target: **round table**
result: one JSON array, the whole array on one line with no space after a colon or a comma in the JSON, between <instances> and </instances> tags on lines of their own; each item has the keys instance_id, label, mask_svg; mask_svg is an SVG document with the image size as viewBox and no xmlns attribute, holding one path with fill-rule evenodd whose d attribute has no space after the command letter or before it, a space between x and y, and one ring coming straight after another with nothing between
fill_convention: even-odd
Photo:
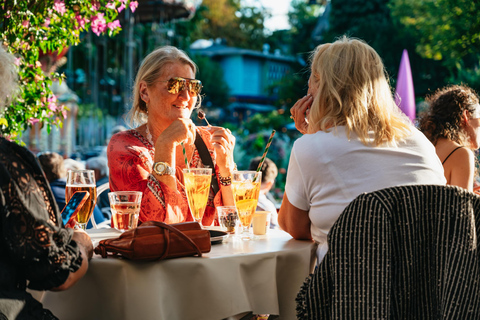
<instances>
[{"instance_id":1,"label":"round table","mask_svg":"<svg viewBox=\"0 0 480 320\"><path fill-rule=\"evenodd\" d=\"M150 262L139 262L118 258L94 256L90 263L87 273L74 287L62 292L45 292L42 301L45 308L49 309L62 320L89 319L120 319L216 320L251 311L255 314L272 314L279 315L281 319L295 319L295 298L304 280L313 269L315 262L315 254L316 244L312 241L300 241L292 239L290 235L280 230L269 230L267 235L259 236L254 240L246 241L233 237L228 238L221 243L212 245L211 252L205 254L201 257L188 257ZM119 235L112 229L97 229L89 232L95 244L100 239Z\"/></svg>"}]
</instances>

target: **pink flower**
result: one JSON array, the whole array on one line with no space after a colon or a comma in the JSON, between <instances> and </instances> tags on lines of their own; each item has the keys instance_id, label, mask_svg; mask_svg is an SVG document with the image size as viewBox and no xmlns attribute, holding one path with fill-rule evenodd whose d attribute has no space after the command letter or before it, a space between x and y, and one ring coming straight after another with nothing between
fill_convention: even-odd
<instances>
[{"instance_id":1,"label":"pink flower","mask_svg":"<svg viewBox=\"0 0 480 320\"><path fill-rule=\"evenodd\" d=\"M114 10L115 8L115 3L113 2L111 2L107 4L106 7L106 8Z\"/></svg>"},{"instance_id":2,"label":"pink flower","mask_svg":"<svg viewBox=\"0 0 480 320\"><path fill-rule=\"evenodd\" d=\"M33 126L34 125L40 121L39 119L35 118L30 118L29 120L28 118L28 123Z\"/></svg>"},{"instance_id":3,"label":"pink flower","mask_svg":"<svg viewBox=\"0 0 480 320\"><path fill-rule=\"evenodd\" d=\"M20 66L21 62L21 58L15 58L14 64L17 66Z\"/></svg>"},{"instance_id":4,"label":"pink flower","mask_svg":"<svg viewBox=\"0 0 480 320\"><path fill-rule=\"evenodd\" d=\"M89 21L78 14L76 14L75 18L78 24L77 30L78 28L82 29L85 29L85 24Z\"/></svg>"},{"instance_id":5,"label":"pink flower","mask_svg":"<svg viewBox=\"0 0 480 320\"><path fill-rule=\"evenodd\" d=\"M26 28L30 27L29 26L29 21L28 20L24 20L23 22L22 20L22 26Z\"/></svg>"},{"instance_id":6,"label":"pink flower","mask_svg":"<svg viewBox=\"0 0 480 320\"><path fill-rule=\"evenodd\" d=\"M62 15L66 12L65 3L64 4L63 0L55 0L54 3L53 9Z\"/></svg>"},{"instance_id":7,"label":"pink flower","mask_svg":"<svg viewBox=\"0 0 480 320\"><path fill-rule=\"evenodd\" d=\"M67 117L67 110L63 109L61 112L63 116L64 119L68 118Z\"/></svg>"},{"instance_id":8,"label":"pink flower","mask_svg":"<svg viewBox=\"0 0 480 320\"><path fill-rule=\"evenodd\" d=\"M104 18L104 14L103 13L99 13L91 19L91 26L92 32L93 32L98 36L100 36L101 33L106 31L107 28L106 21Z\"/></svg>"},{"instance_id":9,"label":"pink flower","mask_svg":"<svg viewBox=\"0 0 480 320\"><path fill-rule=\"evenodd\" d=\"M114 30L117 28L121 28L121 26L119 20L114 20L114 21L107 24L108 28L113 31Z\"/></svg>"},{"instance_id":10,"label":"pink flower","mask_svg":"<svg viewBox=\"0 0 480 320\"><path fill-rule=\"evenodd\" d=\"M130 5L130 9L132 12L136 12L135 11L138 6L138 2L136 1L131 1L129 7Z\"/></svg>"},{"instance_id":11,"label":"pink flower","mask_svg":"<svg viewBox=\"0 0 480 320\"><path fill-rule=\"evenodd\" d=\"M57 100L57 99L56 95L52 95L52 96L47 98L47 102L56 102Z\"/></svg>"},{"instance_id":12,"label":"pink flower","mask_svg":"<svg viewBox=\"0 0 480 320\"><path fill-rule=\"evenodd\" d=\"M48 27L49 26L51 21L50 18L46 18L44 24L43 25L44 27Z\"/></svg>"},{"instance_id":13,"label":"pink flower","mask_svg":"<svg viewBox=\"0 0 480 320\"><path fill-rule=\"evenodd\" d=\"M117 10L118 12L119 13L125 9L125 6L123 2L120 7L119 6Z\"/></svg>"}]
</instances>

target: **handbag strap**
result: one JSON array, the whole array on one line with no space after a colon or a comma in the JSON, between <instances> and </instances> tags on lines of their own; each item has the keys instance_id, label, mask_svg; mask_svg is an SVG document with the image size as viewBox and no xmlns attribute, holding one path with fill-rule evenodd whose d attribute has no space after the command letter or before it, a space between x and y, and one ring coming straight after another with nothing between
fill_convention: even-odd
<instances>
[{"instance_id":1,"label":"handbag strap","mask_svg":"<svg viewBox=\"0 0 480 320\"><path fill-rule=\"evenodd\" d=\"M195 140L195 145L197 149L202 162L205 166L210 167L212 168L212 172L211 187L213 189L215 196L219 190L219 187L216 175L215 168L214 164L207 147L201 136L197 132Z\"/></svg>"},{"instance_id":2,"label":"handbag strap","mask_svg":"<svg viewBox=\"0 0 480 320\"><path fill-rule=\"evenodd\" d=\"M156 221L149 221L142 224L144 225L146 224L156 226L163 229L166 229L165 235L166 239L165 244L166 248L163 254L159 259L163 259L168 253L169 246L170 242L170 238L169 231L170 231L177 235L181 238L185 240L194 248L200 258L202 255L202 253L200 249L195 242L181 231L176 228L169 225L165 223Z\"/></svg>"}]
</instances>

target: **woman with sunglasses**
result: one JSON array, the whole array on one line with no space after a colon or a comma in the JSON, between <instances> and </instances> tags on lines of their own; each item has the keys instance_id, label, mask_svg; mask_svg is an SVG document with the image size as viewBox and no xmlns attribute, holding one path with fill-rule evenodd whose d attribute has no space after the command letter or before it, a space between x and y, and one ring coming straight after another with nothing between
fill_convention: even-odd
<instances>
[{"instance_id":1,"label":"woman with sunglasses","mask_svg":"<svg viewBox=\"0 0 480 320\"><path fill-rule=\"evenodd\" d=\"M454 185L473 191L475 171L475 158L473 150L477 150L480 146L480 110L479 99L475 92L469 87L462 85L452 85L439 90L425 100L429 103L429 110L420 118L420 129L435 146L436 152L442 162L444 169L444 173L447 180L447 184Z\"/></svg>"},{"instance_id":2,"label":"woman with sunglasses","mask_svg":"<svg viewBox=\"0 0 480 320\"><path fill-rule=\"evenodd\" d=\"M193 110L200 104L201 81L195 79L197 68L195 64L183 51L171 46L166 46L155 50L144 59L137 74L133 91L133 106L129 113L130 123L137 128L115 134L110 140L107 151L110 174L110 191L119 191L126 190L143 192L142 202L139 220L143 222L151 220L174 223L192 220L189 210L183 183L182 169L186 167L185 156L190 168L205 167L196 146L199 142L195 142L196 136L200 137L212 159L220 191L215 194L211 191L202 222L203 225L211 225L215 216L215 205L235 205L231 185L231 178L234 168L233 151L236 140L229 130L218 127L196 127L190 118Z\"/></svg>"}]
</instances>

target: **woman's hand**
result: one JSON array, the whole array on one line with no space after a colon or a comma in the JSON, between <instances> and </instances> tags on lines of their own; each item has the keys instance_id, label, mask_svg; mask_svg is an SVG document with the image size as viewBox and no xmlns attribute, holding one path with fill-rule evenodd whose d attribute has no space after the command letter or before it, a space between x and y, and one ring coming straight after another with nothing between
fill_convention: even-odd
<instances>
[{"instance_id":1,"label":"woman's hand","mask_svg":"<svg viewBox=\"0 0 480 320\"><path fill-rule=\"evenodd\" d=\"M160 135L155 143L155 148L161 150L165 145L170 144L174 147L179 144L183 142L185 144L193 144L195 140L195 126L191 119L179 118L172 122L172 124L163 131Z\"/></svg>"},{"instance_id":2,"label":"woman's hand","mask_svg":"<svg viewBox=\"0 0 480 320\"><path fill-rule=\"evenodd\" d=\"M83 246L84 250L85 248L85 253L86 253L89 260L92 258L93 254L93 245L91 240L89 236L84 230L80 229L75 229L73 235L72 240L76 241L78 245Z\"/></svg>"},{"instance_id":3,"label":"woman's hand","mask_svg":"<svg viewBox=\"0 0 480 320\"><path fill-rule=\"evenodd\" d=\"M235 138L232 134L230 130L220 127L208 127L211 134L211 141L216 154L216 163L220 170L220 174L223 176L229 176L232 174L234 167L234 163L233 152L235 144Z\"/></svg>"},{"instance_id":4,"label":"woman's hand","mask_svg":"<svg viewBox=\"0 0 480 320\"><path fill-rule=\"evenodd\" d=\"M290 110L291 116L290 118L294 120L296 129L303 134L307 134L308 124L307 118L309 111L310 107L313 101L313 97L311 94L307 94L307 95L297 101L294 106Z\"/></svg>"},{"instance_id":5,"label":"woman's hand","mask_svg":"<svg viewBox=\"0 0 480 320\"><path fill-rule=\"evenodd\" d=\"M51 291L62 291L67 289L71 287L79 280L84 276L87 271L89 263L88 261L92 258L93 254L93 245L91 240L89 236L85 231L80 229L76 229L73 234L72 239L78 244L79 250L82 256L82 264L78 270L74 272L70 272L65 282L61 285L57 287L51 289Z\"/></svg>"}]
</instances>

